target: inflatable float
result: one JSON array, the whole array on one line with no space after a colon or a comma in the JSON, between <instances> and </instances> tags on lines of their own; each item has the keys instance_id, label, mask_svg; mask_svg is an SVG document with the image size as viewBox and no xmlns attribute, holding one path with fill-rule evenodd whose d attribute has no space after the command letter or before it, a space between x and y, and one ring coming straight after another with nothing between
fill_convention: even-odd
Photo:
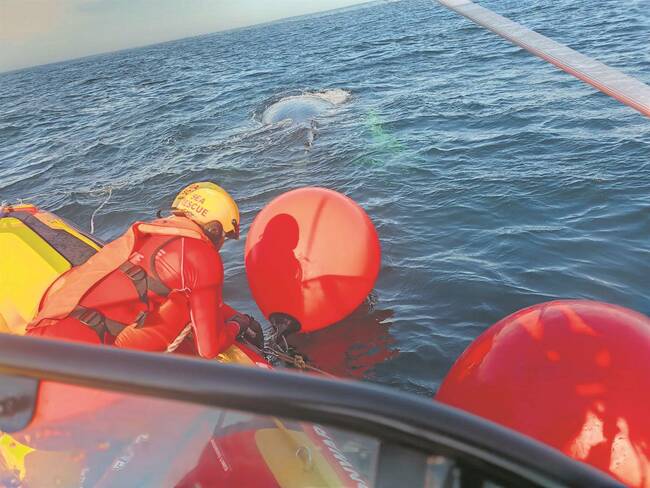
<instances>
[{"instance_id":1,"label":"inflatable float","mask_svg":"<svg viewBox=\"0 0 650 488\"><path fill-rule=\"evenodd\" d=\"M0 331L18 334L24 333L26 325L34 315L42 295L53 280L72 266L83 263L101 247L101 242L81 232L62 219L48 212L43 211L32 205L19 205L0 208L0 269L4 278L0 281Z\"/></svg>"},{"instance_id":2,"label":"inflatable float","mask_svg":"<svg viewBox=\"0 0 650 488\"><path fill-rule=\"evenodd\" d=\"M650 488L650 420L648 413L650 402L650 373L646 365L650 352L650 318L636 311L606 303L584 300L558 300L535 305L514 313L496 323L477 338L457 360L444 379L436 396L437 400L486 418L552 446L570 457L599 469L631 487Z\"/></svg>"},{"instance_id":3,"label":"inflatable float","mask_svg":"<svg viewBox=\"0 0 650 488\"><path fill-rule=\"evenodd\" d=\"M221 412L216 423L214 411L181 405L171 408L168 402L157 407L150 399L97 392L90 389L44 382L40 386L36 415L27 429L10 435L0 433L0 481L19 483L15 486L53 486L61 481L75 484L82 475L86 481L80 486L116 486L139 477L138 472L152 468L151 460L156 458L158 472L155 483L171 483L175 486L252 486L286 487L301 486L367 486L362 475L336 446L335 437L321 426L270 419L260 424L260 419L230 411ZM30 204L0 207L0 268L3 278L0 282L0 329L3 333L24 334L26 325L36 313L42 294L58 276L75 265L81 264L102 247L102 242L55 215ZM180 454L183 445L190 446L199 461L194 470L177 479L167 478L159 462L169 450ZM259 350L247 343L236 343L216 358L222 362L269 368L270 364ZM143 435L142 415L132 415L144 402L150 421L157 426L171 424L152 453L152 438ZM133 460L128 467L116 469L126 449ZM179 473L172 457L169 461L169 472ZM147 444L146 453L138 457L138 444ZM332 192L324 196L339 198ZM224 464L224 456L232 461Z\"/></svg>"}]
</instances>

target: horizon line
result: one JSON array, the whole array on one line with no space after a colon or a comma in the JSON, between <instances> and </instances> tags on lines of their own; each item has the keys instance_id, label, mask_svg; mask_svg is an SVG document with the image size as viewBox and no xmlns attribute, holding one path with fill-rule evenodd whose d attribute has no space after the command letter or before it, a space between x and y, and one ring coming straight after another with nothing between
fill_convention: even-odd
<instances>
[{"instance_id":1,"label":"horizon line","mask_svg":"<svg viewBox=\"0 0 650 488\"><path fill-rule=\"evenodd\" d=\"M38 64L4 70L0 69L0 76L17 73L28 70L61 64L80 61L97 57L151 47L180 41L188 39L192 39L252 28L257 28L278 23L325 14L331 14L349 9L366 8L371 4L376 4L389 3L401 0L368 0L363 2L346 6L303 14L280 18L267 21L233 27L230 28L195 34L152 43L143 44L130 47L101 52L70 58Z\"/></svg>"}]
</instances>

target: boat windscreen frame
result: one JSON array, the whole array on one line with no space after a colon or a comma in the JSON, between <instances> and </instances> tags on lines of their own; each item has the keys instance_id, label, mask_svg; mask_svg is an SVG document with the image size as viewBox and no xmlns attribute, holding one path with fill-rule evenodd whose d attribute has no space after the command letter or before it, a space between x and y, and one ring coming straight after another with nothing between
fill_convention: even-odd
<instances>
[{"instance_id":1,"label":"boat windscreen frame","mask_svg":"<svg viewBox=\"0 0 650 488\"><path fill-rule=\"evenodd\" d=\"M46 380L105 390L177 400L211 407L233 409L261 415L276 416L323 424L378 438L382 441L421 452L447 455L460 462L481 469L492 466L543 486L622 486L604 473L569 458L557 451L532 439L483 419L437 402L376 385L346 380L334 380L307 374L232 365L177 355L166 355L37 338L0 334L0 374Z\"/></svg>"}]
</instances>

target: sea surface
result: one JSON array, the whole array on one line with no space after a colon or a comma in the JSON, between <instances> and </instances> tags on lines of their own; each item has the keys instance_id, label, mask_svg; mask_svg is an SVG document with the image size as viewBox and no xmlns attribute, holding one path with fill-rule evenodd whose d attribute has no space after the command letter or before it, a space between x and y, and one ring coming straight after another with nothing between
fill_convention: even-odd
<instances>
[{"instance_id":1,"label":"sea surface","mask_svg":"<svg viewBox=\"0 0 650 488\"><path fill-rule=\"evenodd\" d=\"M383 263L377 287L377 314L359 317L312 336L306 346L313 360L328 370L431 396L458 355L488 326L520 308L556 298L584 298L608 301L650 314L650 120L428 0L384 2L19 71L0 75L0 201L31 201L88 229L93 211L96 235L107 241L121 234L133 220L154 218L156 209L167 208L180 188L193 181L214 180L229 190L242 207L244 233L256 214L276 195L308 184L342 191L364 207L376 225L382 243ZM486 0L480 3L559 41L650 83L650 3L646 0ZM312 148L306 147L298 130L285 124L262 126L260 115L274 101L305 92L346 98L321 118ZM225 299L238 308L260 315L248 292L241 241L227 243L223 251L226 273Z\"/></svg>"}]
</instances>

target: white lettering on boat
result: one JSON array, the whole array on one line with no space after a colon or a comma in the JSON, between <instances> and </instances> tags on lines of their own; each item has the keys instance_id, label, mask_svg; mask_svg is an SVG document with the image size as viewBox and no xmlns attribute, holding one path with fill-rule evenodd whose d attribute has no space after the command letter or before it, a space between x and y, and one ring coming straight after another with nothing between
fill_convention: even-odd
<instances>
[{"instance_id":1,"label":"white lettering on boat","mask_svg":"<svg viewBox=\"0 0 650 488\"><path fill-rule=\"evenodd\" d=\"M225 473L226 472L230 471L230 467L226 461L224 456L222 452L218 446L214 438L210 440L210 443L223 469Z\"/></svg>"},{"instance_id":2,"label":"white lettering on boat","mask_svg":"<svg viewBox=\"0 0 650 488\"><path fill-rule=\"evenodd\" d=\"M147 442L149 439L149 434L139 434L136 438L132 443L127 446L122 455L115 460L111 468L116 471L120 471L130 463L134 457L136 448L139 444Z\"/></svg>"},{"instance_id":3,"label":"white lettering on boat","mask_svg":"<svg viewBox=\"0 0 650 488\"><path fill-rule=\"evenodd\" d=\"M366 483L358 472L354 468L352 464L341 451L325 429L318 425L313 425L313 431L323 439L323 443L328 449L332 455L337 461L342 470L346 472L351 480L357 483L356 488L368 488Z\"/></svg>"}]
</instances>

